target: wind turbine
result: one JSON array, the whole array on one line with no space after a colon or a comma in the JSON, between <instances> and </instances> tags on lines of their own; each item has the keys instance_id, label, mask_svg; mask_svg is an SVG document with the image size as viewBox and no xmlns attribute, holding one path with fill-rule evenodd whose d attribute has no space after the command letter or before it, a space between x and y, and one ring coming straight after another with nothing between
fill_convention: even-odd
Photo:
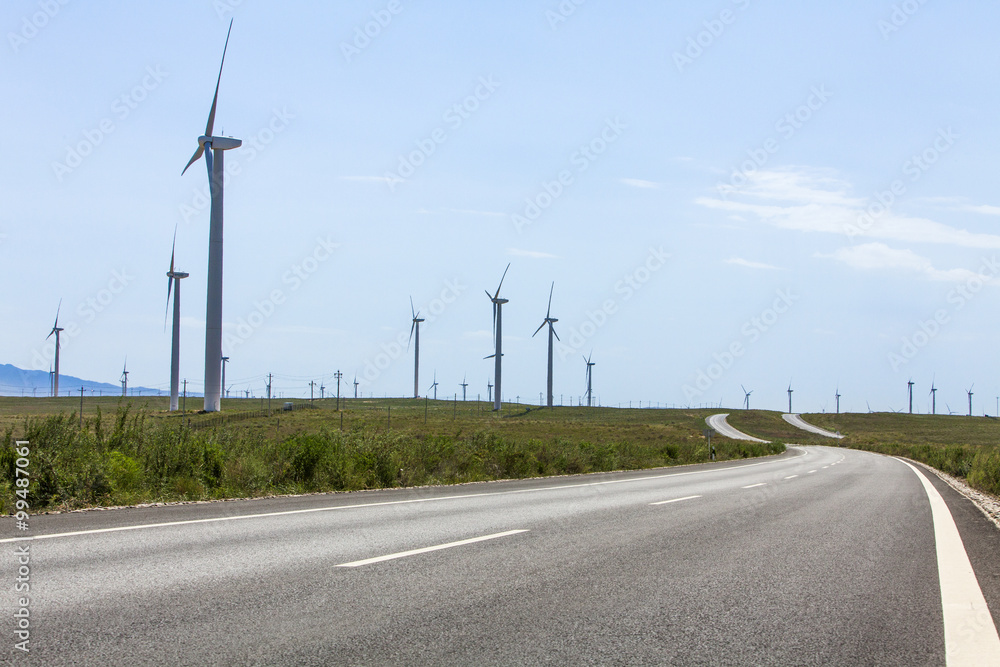
<instances>
[{"instance_id":1,"label":"wind turbine","mask_svg":"<svg viewBox=\"0 0 1000 667\"><path fill-rule=\"evenodd\" d=\"M971 418L972 414L972 398L973 394L972 389L974 386L974 382L967 391L969 404L969 415Z\"/></svg>"},{"instance_id":2,"label":"wind turbine","mask_svg":"<svg viewBox=\"0 0 1000 667\"><path fill-rule=\"evenodd\" d=\"M437 400L437 388L439 383L436 380L436 372L435 370L433 384L429 387L428 391L432 390L433 388L434 396L434 400Z\"/></svg>"},{"instance_id":3,"label":"wind turbine","mask_svg":"<svg viewBox=\"0 0 1000 667\"><path fill-rule=\"evenodd\" d=\"M841 396L839 392L839 385L836 390L835 396L836 402L836 413L839 414L839 404Z\"/></svg>"},{"instance_id":4,"label":"wind turbine","mask_svg":"<svg viewBox=\"0 0 1000 667\"><path fill-rule=\"evenodd\" d=\"M169 312L172 289L173 291L173 312L171 358L170 395L169 411L178 411L179 403L179 365L180 343L180 281L190 275L185 272L175 271L175 250L177 229L175 225L174 237L171 254L170 267L167 273L168 281L168 289L166 305L167 312ZM165 328L167 316L165 312ZM224 356L223 361L229 358Z\"/></svg>"},{"instance_id":5,"label":"wind turbine","mask_svg":"<svg viewBox=\"0 0 1000 667\"><path fill-rule=\"evenodd\" d=\"M419 367L419 324L426 320L419 317L419 313L414 310L412 295L410 298L411 304L412 322L410 336L411 341L415 337L414 373L414 392L413 397L418 399L419 395L418 387Z\"/></svg>"},{"instance_id":6,"label":"wind turbine","mask_svg":"<svg viewBox=\"0 0 1000 667\"><path fill-rule=\"evenodd\" d=\"M548 324L548 345L547 368L547 407L553 407L553 337L561 341L554 330L554 324L559 319L551 317L551 304L554 287L554 280L550 289L550 294L546 316L541 325L536 330L532 336L533 337L544 327Z\"/></svg>"},{"instance_id":7,"label":"wind turbine","mask_svg":"<svg viewBox=\"0 0 1000 667\"><path fill-rule=\"evenodd\" d=\"M932 386L930 392L932 399L932 415L936 413L936 394L937 388L936 388L934 379L932 377Z\"/></svg>"},{"instance_id":8,"label":"wind turbine","mask_svg":"<svg viewBox=\"0 0 1000 667\"><path fill-rule=\"evenodd\" d=\"M789 384L787 391L788 394L789 406L788 410L789 414L792 414L792 394L794 390L791 388L791 384Z\"/></svg>"},{"instance_id":9,"label":"wind turbine","mask_svg":"<svg viewBox=\"0 0 1000 667\"><path fill-rule=\"evenodd\" d=\"M493 385L492 385L490 380L488 378L488 402L492 401L492 391Z\"/></svg>"},{"instance_id":10,"label":"wind turbine","mask_svg":"<svg viewBox=\"0 0 1000 667\"><path fill-rule=\"evenodd\" d=\"M584 358L586 363L586 380L587 388L586 392L587 398L587 406L591 408L592 402L592 368L597 362L591 362L592 352L591 350L591 355Z\"/></svg>"},{"instance_id":11,"label":"wind turbine","mask_svg":"<svg viewBox=\"0 0 1000 667\"><path fill-rule=\"evenodd\" d=\"M58 326L58 319L61 308L61 300L60 298L53 327L46 339L46 340L54 334L56 338L55 341L55 348L54 373L52 383L52 392L54 397L59 397L59 372L60 350L60 333L65 329Z\"/></svg>"},{"instance_id":12,"label":"wind turbine","mask_svg":"<svg viewBox=\"0 0 1000 667\"><path fill-rule=\"evenodd\" d=\"M507 271L510 265L509 262L503 274L496 293L492 296L487 290L486 293L493 305L493 327L495 350L494 354L484 357L487 359L493 357L495 360L495 376L494 411L501 411L501 374L502 352L502 305L508 303L509 300L498 297Z\"/></svg>"},{"instance_id":13,"label":"wind turbine","mask_svg":"<svg viewBox=\"0 0 1000 667\"><path fill-rule=\"evenodd\" d=\"M753 391L754 390L747 391L741 384L741 389L743 390L745 395L744 402L744 409L749 410L749 398Z\"/></svg>"},{"instance_id":14,"label":"wind turbine","mask_svg":"<svg viewBox=\"0 0 1000 667\"><path fill-rule=\"evenodd\" d=\"M908 387L909 414L913 414L913 389L914 383L911 378L907 383Z\"/></svg>"},{"instance_id":15,"label":"wind turbine","mask_svg":"<svg viewBox=\"0 0 1000 667\"><path fill-rule=\"evenodd\" d=\"M243 141L230 137L214 136L213 132L221 74L232 26L231 20L221 63L214 96L204 135L198 137L198 147L181 174L204 154L209 178L211 202L207 291L204 402L204 409L207 413L221 410L222 307L223 285L223 263L224 151L240 147Z\"/></svg>"},{"instance_id":16,"label":"wind turbine","mask_svg":"<svg viewBox=\"0 0 1000 667\"><path fill-rule=\"evenodd\" d=\"M128 376L129 372L127 370L127 356L123 366L123 371L120 379L123 389L122 397L128 396L127 395Z\"/></svg>"},{"instance_id":17,"label":"wind turbine","mask_svg":"<svg viewBox=\"0 0 1000 667\"><path fill-rule=\"evenodd\" d=\"M358 397L358 387L359 383L357 380L356 374L353 382L354 388L354 398L357 399Z\"/></svg>"},{"instance_id":18,"label":"wind turbine","mask_svg":"<svg viewBox=\"0 0 1000 667\"><path fill-rule=\"evenodd\" d=\"M466 377L464 375L463 379L463 383L459 384L463 389L463 402L467 401L466 400L466 396L468 384L466 380Z\"/></svg>"}]
</instances>

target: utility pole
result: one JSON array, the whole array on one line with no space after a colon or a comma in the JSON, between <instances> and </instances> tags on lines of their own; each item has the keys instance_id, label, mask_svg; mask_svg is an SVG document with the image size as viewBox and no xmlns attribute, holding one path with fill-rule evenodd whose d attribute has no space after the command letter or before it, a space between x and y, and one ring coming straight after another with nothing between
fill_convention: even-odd
<instances>
[{"instance_id":1,"label":"utility pole","mask_svg":"<svg viewBox=\"0 0 1000 667\"><path fill-rule=\"evenodd\" d=\"M337 380L337 411L341 410L340 409L340 383L342 376L343 378L343 373L338 369L334 375ZM355 386L355 392L356 390L356 384Z\"/></svg>"},{"instance_id":2,"label":"utility pole","mask_svg":"<svg viewBox=\"0 0 1000 667\"><path fill-rule=\"evenodd\" d=\"M271 396L272 378L272 374L268 373L267 392L267 406L268 416L271 416Z\"/></svg>"}]
</instances>

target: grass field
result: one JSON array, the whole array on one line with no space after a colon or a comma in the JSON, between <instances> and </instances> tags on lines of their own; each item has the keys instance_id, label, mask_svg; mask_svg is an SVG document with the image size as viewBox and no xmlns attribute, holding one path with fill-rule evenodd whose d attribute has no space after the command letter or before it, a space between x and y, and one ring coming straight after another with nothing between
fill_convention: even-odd
<instances>
[{"instance_id":1,"label":"grass field","mask_svg":"<svg viewBox=\"0 0 1000 667\"><path fill-rule=\"evenodd\" d=\"M35 510L192 499L203 499L436 484L627 469L639 469L707 461L711 455L702 433L709 410L664 410L560 407L551 409L505 404L502 415L494 414L486 403L400 399L349 399L337 411L335 399L296 402L294 411L281 411L282 401L273 401L270 416L259 400L227 399L220 415L166 413L166 398L128 400L85 398L82 419L78 413L79 399L0 399L0 424L8 443L17 438L31 442L31 506ZM714 442L719 461L783 452L782 444L762 445L721 439ZM0 449L0 470L5 488L0 490L0 511L10 512L15 479L13 447Z\"/></svg>"},{"instance_id":2,"label":"grass field","mask_svg":"<svg viewBox=\"0 0 1000 667\"><path fill-rule=\"evenodd\" d=\"M8 443L21 438L31 442L31 505L34 510L186 500L452 483L624 469L639 469L708 461L710 455L703 433L706 417L721 410L674 410L562 407L543 409L536 406L506 404L500 416L487 403L401 399L342 399L338 411L336 399L294 402L295 410L282 411L283 400L272 400L270 415L261 399L225 399L220 415L195 413L201 402L192 399L185 414L166 412L167 398L118 399L85 397L81 426L79 399L0 398L0 426ZM788 443L851 447L913 458L965 479L983 491L1000 495L1000 421L983 418L888 413L803 415L808 422L845 435L844 440L833 440L794 429L777 412L730 410L729 423L744 432L773 441L769 446L714 438L719 461L781 452ZM11 512L15 487L13 447L0 447L0 512Z\"/></svg>"}]
</instances>

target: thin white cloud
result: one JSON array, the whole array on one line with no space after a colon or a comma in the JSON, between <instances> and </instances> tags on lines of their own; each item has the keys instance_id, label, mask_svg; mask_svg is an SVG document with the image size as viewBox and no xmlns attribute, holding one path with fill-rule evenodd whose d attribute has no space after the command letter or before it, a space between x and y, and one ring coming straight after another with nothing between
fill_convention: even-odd
<instances>
[{"instance_id":1,"label":"thin white cloud","mask_svg":"<svg viewBox=\"0 0 1000 667\"><path fill-rule=\"evenodd\" d=\"M965 269L957 269L943 270L935 268L930 261L908 249L894 249L882 243L874 242L854 246L841 248L830 254L816 253L817 257L833 259L858 270L886 270L901 271L920 275L931 281L952 282L964 282L977 277L978 273Z\"/></svg>"},{"instance_id":2,"label":"thin white cloud","mask_svg":"<svg viewBox=\"0 0 1000 667\"><path fill-rule=\"evenodd\" d=\"M1000 235L975 233L956 228L925 218L911 217L887 211L877 202L848 196L849 186L845 181L836 178L827 171L801 168L757 173L749 178L746 187L728 196L744 200L701 197L695 200L697 204L732 214L747 213L770 225L784 229L845 235L850 238L867 238L979 248L1000 248ZM758 202L747 202L745 198L753 198Z\"/></svg>"},{"instance_id":3,"label":"thin white cloud","mask_svg":"<svg viewBox=\"0 0 1000 667\"><path fill-rule=\"evenodd\" d=\"M775 266L765 263L755 262L741 258L734 257L723 261L726 263L741 266L747 268L761 270L780 270L780 267Z\"/></svg>"},{"instance_id":4,"label":"thin white cloud","mask_svg":"<svg viewBox=\"0 0 1000 667\"><path fill-rule=\"evenodd\" d=\"M1000 207L989 205L968 205L961 208L961 210L965 211L978 213L986 215L1000 216Z\"/></svg>"},{"instance_id":5,"label":"thin white cloud","mask_svg":"<svg viewBox=\"0 0 1000 667\"><path fill-rule=\"evenodd\" d=\"M510 255L535 259L553 259L558 256L543 252L526 250L514 248L508 248L507 251Z\"/></svg>"},{"instance_id":6,"label":"thin white cloud","mask_svg":"<svg viewBox=\"0 0 1000 667\"><path fill-rule=\"evenodd\" d=\"M641 179L625 178L620 178L619 182L625 185L632 187L646 189L660 189L661 185L651 181Z\"/></svg>"}]
</instances>

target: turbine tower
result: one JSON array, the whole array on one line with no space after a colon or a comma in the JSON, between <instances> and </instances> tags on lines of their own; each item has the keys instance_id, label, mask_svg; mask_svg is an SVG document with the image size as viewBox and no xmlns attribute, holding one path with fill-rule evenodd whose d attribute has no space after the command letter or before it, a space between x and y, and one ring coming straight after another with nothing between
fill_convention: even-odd
<instances>
[{"instance_id":1,"label":"turbine tower","mask_svg":"<svg viewBox=\"0 0 1000 667\"><path fill-rule=\"evenodd\" d=\"M914 383L911 378L907 383L908 387L909 414L913 414L913 389Z\"/></svg>"},{"instance_id":2,"label":"turbine tower","mask_svg":"<svg viewBox=\"0 0 1000 667\"><path fill-rule=\"evenodd\" d=\"M433 384L430 386L428 391L433 390L434 394L434 400L437 400L437 388L439 383L436 380L436 372L435 370Z\"/></svg>"},{"instance_id":3,"label":"turbine tower","mask_svg":"<svg viewBox=\"0 0 1000 667\"><path fill-rule=\"evenodd\" d=\"M120 380L123 390L122 396L126 398L127 394L128 376L129 372L127 370L127 356L123 366L123 371Z\"/></svg>"},{"instance_id":4,"label":"turbine tower","mask_svg":"<svg viewBox=\"0 0 1000 667\"><path fill-rule=\"evenodd\" d=\"M484 357L487 359L491 357L495 359L495 372L494 377L496 381L495 386L494 398L493 402L495 411L501 411L501 373L502 351L502 305L508 303L508 300L499 297L500 290L507 271L510 265L509 262L503 274L496 293L492 296L487 290L486 293L493 305L493 327L495 350L494 354Z\"/></svg>"},{"instance_id":5,"label":"turbine tower","mask_svg":"<svg viewBox=\"0 0 1000 667\"><path fill-rule=\"evenodd\" d=\"M414 388L413 397L418 399L419 395L418 385L419 381L419 324L426 320L419 317L419 312L414 310L412 296L410 297L411 305L412 323L411 327L410 338L412 341L415 333L414 376Z\"/></svg>"},{"instance_id":6,"label":"turbine tower","mask_svg":"<svg viewBox=\"0 0 1000 667\"><path fill-rule=\"evenodd\" d=\"M225 45L214 96L204 135L198 137L198 147L181 174L204 154L209 178L211 201L207 290L204 402L204 410L209 413L221 410L222 307L223 285L223 249L224 151L240 147L243 141L230 137L213 136L213 132L221 74L232 26L231 21Z\"/></svg>"},{"instance_id":7,"label":"turbine tower","mask_svg":"<svg viewBox=\"0 0 1000 667\"><path fill-rule=\"evenodd\" d=\"M354 388L354 398L357 399L358 397L358 387L359 383L357 379L356 374L353 382Z\"/></svg>"},{"instance_id":8,"label":"turbine tower","mask_svg":"<svg viewBox=\"0 0 1000 667\"><path fill-rule=\"evenodd\" d=\"M459 385L463 388L463 402L467 401L466 400L466 397L468 384L465 376L464 375L463 380L463 381L464 382Z\"/></svg>"},{"instance_id":9,"label":"turbine tower","mask_svg":"<svg viewBox=\"0 0 1000 667\"><path fill-rule=\"evenodd\" d=\"M839 392L839 385L838 387L835 394L836 404L836 413L839 414L839 403L841 396Z\"/></svg>"},{"instance_id":10,"label":"turbine tower","mask_svg":"<svg viewBox=\"0 0 1000 667\"><path fill-rule=\"evenodd\" d=\"M744 402L744 409L749 410L749 398L753 391L754 390L747 391L741 384L741 389L743 390L745 395Z\"/></svg>"},{"instance_id":11,"label":"turbine tower","mask_svg":"<svg viewBox=\"0 0 1000 667\"><path fill-rule=\"evenodd\" d=\"M52 394L55 398L59 396L59 373L60 351L60 333L65 329L58 326L58 319L61 308L61 298L58 305L54 324L52 329L46 340L54 334L55 336L55 350L54 369L52 378Z\"/></svg>"},{"instance_id":12,"label":"turbine tower","mask_svg":"<svg viewBox=\"0 0 1000 667\"><path fill-rule=\"evenodd\" d=\"M547 407L553 407L553 338L560 340L554 329L554 324L559 319L551 317L551 304L554 287L554 280L550 289L550 294L546 316L542 323L534 333L532 338L544 327L548 324L548 345L547 368Z\"/></svg>"},{"instance_id":13,"label":"turbine tower","mask_svg":"<svg viewBox=\"0 0 1000 667\"><path fill-rule=\"evenodd\" d=\"M790 383L787 390L789 405L788 410L789 414L792 414L792 394L794 390L792 389Z\"/></svg>"},{"instance_id":14,"label":"turbine tower","mask_svg":"<svg viewBox=\"0 0 1000 667\"><path fill-rule=\"evenodd\" d=\"M967 391L968 396L969 410L969 416L972 417L972 398L973 394L972 389L974 386L974 382Z\"/></svg>"},{"instance_id":15,"label":"turbine tower","mask_svg":"<svg viewBox=\"0 0 1000 667\"><path fill-rule=\"evenodd\" d=\"M179 407L179 382L180 328L180 281L190 275L185 272L175 271L176 226L171 254L170 267L167 273L168 281L168 289L166 307L169 313L171 293L173 289L173 312L171 358L170 395L169 411L176 411ZM165 314L165 327L166 325L166 312Z\"/></svg>"},{"instance_id":16,"label":"turbine tower","mask_svg":"<svg viewBox=\"0 0 1000 667\"><path fill-rule=\"evenodd\" d=\"M586 363L586 382L587 388L586 392L587 398L587 406L591 408L592 402L592 368L597 362L591 362L592 352L591 350L591 355L584 358Z\"/></svg>"},{"instance_id":17,"label":"turbine tower","mask_svg":"<svg viewBox=\"0 0 1000 667\"><path fill-rule=\"evenodd\" d=\"M936 394L937 388L936 388L934 379L932 379L932 386L930 392L932 399L932 415L936 415Z\"/></svg>"}]
</instances>

